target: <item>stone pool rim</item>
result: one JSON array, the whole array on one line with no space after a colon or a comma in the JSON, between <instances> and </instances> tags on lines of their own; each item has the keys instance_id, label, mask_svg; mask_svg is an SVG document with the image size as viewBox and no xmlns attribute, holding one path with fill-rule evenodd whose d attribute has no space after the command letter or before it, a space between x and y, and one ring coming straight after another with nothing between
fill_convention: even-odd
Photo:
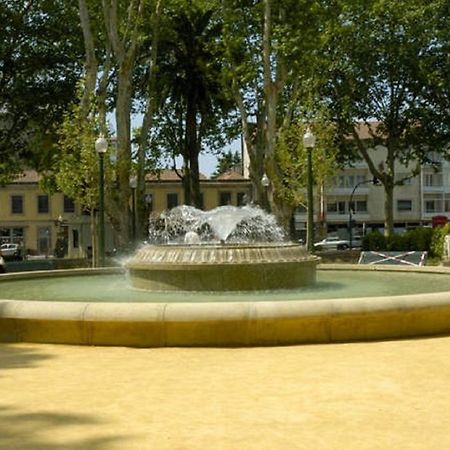
<instances>
[{"instance_id":1,"label":"stone pool rim","mask_svg":"<svg viewBox=\"0 0 450 450\"><path fill-rule=\"evenodd\" d=\"M0 342L25 342L142 347L212 346L221 347L279 345L362 341L450 334L450 291L430 293L346 299L299 300L251 302L157 303L110 303L33 301L2 299L0 290ZM317 270L404 272L450 275L450 267L369 266L342 264L320 264ZM0 280L12 280L79 275L112 274L125 272L121 267L96 269L77 269L1 274Z\"/></svg>"}]
</instances>

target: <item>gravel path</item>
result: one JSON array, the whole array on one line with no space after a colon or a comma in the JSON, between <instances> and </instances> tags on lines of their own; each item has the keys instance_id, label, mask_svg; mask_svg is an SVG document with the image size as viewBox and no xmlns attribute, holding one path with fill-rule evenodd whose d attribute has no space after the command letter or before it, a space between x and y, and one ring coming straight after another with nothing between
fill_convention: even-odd
<instances>
[{"instance_id":1,"label":"gravel path","mask_svg":"<svg viewBox=\"0 0 450 450\"><path fill-rule=\"evenodd\" d=\"M260 348L216 349L183 349L179 348L147 349L86 347L28 344L0 344L0 449L86 450L95 449L271 449L450 449L450 337L440 338L383 342Z\"/></svg>"}]
</instances>

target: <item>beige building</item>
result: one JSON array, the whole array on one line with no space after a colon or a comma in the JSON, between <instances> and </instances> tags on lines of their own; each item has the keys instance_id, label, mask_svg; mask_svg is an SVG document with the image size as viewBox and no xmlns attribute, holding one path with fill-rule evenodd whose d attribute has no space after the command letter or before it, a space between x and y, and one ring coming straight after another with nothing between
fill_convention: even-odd
<instances>
[{"instance_id":1,"label":"beige building","mask_svg":"<svg viewBox=\"0 0 450 450\"><path fill-rule=\"evenodd\" d=\"M60 192L49 196L39 188L39 175L33 171L25 171L22 175L9 184L0 188L0 243L12 242L21 244L24 254L32 255L50 256L56 254L73 258L85 257L90 254L92 249L91 216L83 213L82 207ZM249 180L235 172L230 172L217 179L209 179L204 176L201 177L201 191L204 209L211 209L217 206L229 204L240 205L246 202L251 190ZM146 197L149 213L159 213L164 210L184 203L183 192L180 180L174 171L162 170L158 176L148 176L146 183ZM107 226L105 247L107 252L114 250L114 234L111 228Z\"/></svg>"},{"instance_id":2,"label":"beige building","mask_svg":"<svg viewBox=\"0 0 450 450\"><path fill-rule=\"evenodd\" d=\"M0 242L19 242L27 254L49 256L55 254L55 248L65 256L76 258L88 256L91 250L91 217L83 213L81 207L61 193L49 195L39 189L39 177L36 172L28 171L9 184L0 188ZM325 188L323 197L315 192L315 222L326 221L328 233L347 234L351 204L355 235L375 228L382 229L384 221L384 191L382 186L373 185L372 177L365 162L359 162L337 173ZM398 230L430 224L434 216L445 216L450 219L450 163L440 156L431 154L430 158L435 164L422 166L420 174L406 181L404 185L395 187L394 194L394 223ZM213 180L202 175L200 183L203 206L206 210L222 205L243 205L251 198L251 181L237 172L229 172ZM174 171L164 170L157 175L148 175L146 181L146 202L149 213L158 214L164 210L184 203L183 191L180 179ZM295 215L295 228L300 238L304 234L306 227L306 211L299 209ZM114 234L109 227L106 237L106 252L114 250ZM411 173L411 168L396 163L396 173L400 179ZM384 160L385 151L381 146L373 155L377 165Z\"/></svg>"}]
</instances>

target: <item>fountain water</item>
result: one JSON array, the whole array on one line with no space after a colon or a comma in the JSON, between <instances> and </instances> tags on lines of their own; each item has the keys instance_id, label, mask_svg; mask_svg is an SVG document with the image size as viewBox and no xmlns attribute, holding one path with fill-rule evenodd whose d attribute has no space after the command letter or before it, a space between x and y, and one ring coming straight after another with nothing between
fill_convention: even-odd
<instances>
[{"instance_id":1,"label":"fountain water","mask_svg":"<svg viewBox=\"0 0 450 450\"><path fill-rule=\"evenodd\" d=\"M150 225L150 239L152 243L141 247L126 265L129 271L131 283L134 287L154 291L180 290L185 291L247 291L277 289L290 289L313 284L316 279L316 268L319 258L308 254L303 246L284 241L286 236L273 217L259 208L247 206L243 207L224 206L205 212L189 206L180 206L164 214Z\"/></svg>"}]
</instances>

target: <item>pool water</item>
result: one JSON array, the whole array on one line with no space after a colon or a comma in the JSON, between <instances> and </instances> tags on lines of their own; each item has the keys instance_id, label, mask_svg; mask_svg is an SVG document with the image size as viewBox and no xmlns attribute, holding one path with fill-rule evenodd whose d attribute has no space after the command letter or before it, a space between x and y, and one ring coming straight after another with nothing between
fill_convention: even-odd
<instances>
[{"instance_id":1,"label":"pool water","mask_svg":"<svg viewBox=\"0 0 450 450\"><path fill-rule=\"evenodd\" d=\"M77 275L57 277L34 278L25 280L0 280L0 299L77 302L214 302L316 300L336 298L348 299L350 298L386 296L450 291L450 275L444 274L367 271L318 270L317 275L317 282L314 286L293 290L227 293L221 292L153 292L134 290L130 285L125 274L89 275Z\"/></svg>"}]
</instances>

